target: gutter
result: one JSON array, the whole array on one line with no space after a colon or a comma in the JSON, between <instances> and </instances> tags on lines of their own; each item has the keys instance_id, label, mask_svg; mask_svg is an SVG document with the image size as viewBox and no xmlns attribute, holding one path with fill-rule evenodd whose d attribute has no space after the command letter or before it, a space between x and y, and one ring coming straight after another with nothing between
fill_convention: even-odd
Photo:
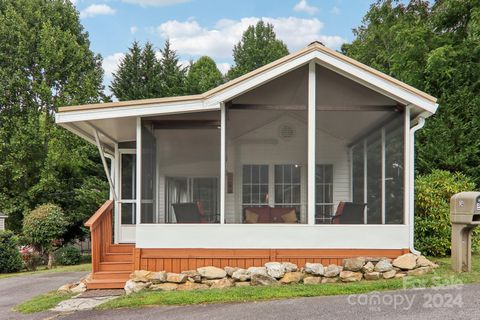
<instances>
[{"instance_id":1,"label":"gutter","mask_svg":"<svg viewBox=\"0 0 480 320\"><path fill-rule=\"evenodd\" d=\"M409 197L409 235L410 239L409 244L409 248L410 252L416 255L421 255L421 252L420 252L414 248L414 223L415 209L414 205L415 179L415 132L423 128L425 124L425 114L418 115L418 123L414 126L410 128L410 166L409 188L410 192Z\"/></svg>"}]
</instances>

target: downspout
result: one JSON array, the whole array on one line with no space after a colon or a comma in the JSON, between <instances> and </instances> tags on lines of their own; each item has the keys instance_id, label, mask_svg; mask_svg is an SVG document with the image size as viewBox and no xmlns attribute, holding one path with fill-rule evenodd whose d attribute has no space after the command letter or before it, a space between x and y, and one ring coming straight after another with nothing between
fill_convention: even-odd
<instances>
[{"instance_id":1,"label":"downspout","mask_svg":"<svg viewBox=\"0 0 480 320\"><path fill-rule=\"evenodd\" d=\"M415 212L414 204L415 182L415 135L416 131L422 129L425 124L425 117L421 114L418 118L418 123L414 126L410 128L410 166L409 191L410 189L409 198L409 218L410 222L409 225L410 231L409 229L410 242L409 240L410 248L409 246L410 252L416 255L422 254L414 248L414 210Z\"/></svg>"}]
</instances>

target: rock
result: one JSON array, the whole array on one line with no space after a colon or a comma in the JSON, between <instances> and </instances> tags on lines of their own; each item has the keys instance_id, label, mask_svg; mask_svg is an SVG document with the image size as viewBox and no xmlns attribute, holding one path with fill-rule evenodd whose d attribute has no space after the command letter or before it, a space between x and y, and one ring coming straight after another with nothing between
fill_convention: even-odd
<instances>
[{"instance_id":1,"label":"rock","mask_svg":"<svg viewBox=\"0 0 480 320\"><path fill-rule=\"evenodd\" d=\"M393 262L393 266L397 267L404 270L411 270L415 268L417 263L417 256L411 253L407 253L396 258Z\"/></svg>"},{"instance_id":2,"label":"rock","mask_svg":"<svg viewBox=\"0 0 480 320\"><path fill-rule=\"evenodd\" d=\"M224 270L228 276L232 277L233 273L241 268L235 267L230 267L228 266L224 268Z\"/></svg>"},{"instance_id":3,"label":"rock","mask_svg":"<svg viewBox=\"0 0 480 320\"><path fill-rule=\"evenodd\" d=\"M128 280L125 285L124 288L125 291L128 296L129 294L139 292L151 286L151 283L132 280Z\"/></svg>"},{"instance_id":4,"label":"rock","mask_svg":"<svg viewBox=\"0 0 480 320\"><path fill-rule=\"evenodd\" d=\"M325 284L326 283L335 283L339 281L339 278L337 277L326 277L322 278L322 279L321 283Z\"/></svg>"},{"instance_id":5,"label":"rock","mask_svg":"<svg viewBox=\"0 0 480 320\"><path fill-rule=\"evenodd\" d=\"M206 284L198 283L187 281L186 283L178 285L178 287L176 288L178 291L182 291L201 290L205 290L209 289L209 286Z\"/></svg>"},{"instance_id":6,"label":"rock","mask_svg":"<svg viewBox=\"0 0 480 320\"><path fill-rule=\"evenodd\" d=\"M285 268L283 264L278 262L269 262L265 264L265 265L267 272L267 274L277 279L281 278L284 276L285 272Z\"/></svg>"},{"instance_id":7,"label":"rock","mask_svg":"<svg viewBox=\"0 0 480 320\"><path fill-rule=\"evenodd\" d=\"M63 285L57 289L57 292L70 292L70 288L73 286L70 284L67 284Z\"/></svg>"},{"instance_id":8,"label":"rock","mask_svg":"<svg viewBox=\"0 0 480 320\"><path fill-rule=\"evenodd\" d=\"M328 266L327 266L326 270L325 268L324 276L328 278L332 278L338 276L342 270L342 267L332 264Z\"/></svg>"},{"instance_id":9,"label":"rock","mask_svg":"<svg viewBox=\"0 0 480 320\"><path fill-rule=\"evenodd\" d=\"M162 272L151 272L150 274L146 275L146 279L154 284L163 283L167 281L167 273L164 271L160 271Z\"/></svg>"},{"instance_id":10,"label":"rock","mask_svg":"<svg viewBox=\"0 0 480 320\"><path fill-rule=\"evenodd\" d=\"M130 274L130 280L132 280L136 282L149 282L148 277L149 277L151 273L150 271L142 270L137 270Z\"/></svg>"},{"instance_id":11,"label":"rock","mask_svg":"<svg viewBox=\"0 0 480 320\"><path fill-rule=\"evenodd\" d=\"M250 280L251 277L249 272L245 269L239 269L232 274L232 278L237 281L244 282Z\"/></svg>"},{"instance_id":12,"label":"rock","mask_svg":"<svg viewBox=\"0 0 480 320\"><path fill-rule=\"evenodd\" d=\"M411 270L408 270L407 273L408 276L418 276L426 274L432 271L432 267L419 267L419 268Z\"/></svg>"},{"instance_id":13,"label":"rock","mask_svg":"<svg viewBox=\"0 0 480 320\"><path fill-rule=\"evenodd\" d=\"M87 287L85 283L81 282L79 284L70 289L70 292L75 293L81 293L86 291L87 289Z\"/></svg>"},{"instance_id":14,"label":"rock","mask_svg":"<svg viewBox=\"0 0 480 320\"><path fill-rule=\"evenodd\" d=\"M252 276L258 274L264 275L268 275L267 270L265 267L251 267L247 269L247 270L250 276Z\"/></svg>"},{"instance_id":15,"label":"rock","mask_svg":"<svg viewBox=\"0 0 480 320\"><path fill-rule=\"evenodd\" d=\"M210 289L222 289L232 287L234 286L234 280L229 278L222 278L224 279L211 280L211 284Z\"/></svg>"},{"instance_id":16,"label":"rock","mask_svg":"<svg viewBox=\"0 0 480 320\"><path fill-rule=\"evenodd\" d=\"M407 274L403 272L397 272L394 277L394 278L398 279L396 278L402 278L406 276Z\"/></svg>"},{"instance_id":17,"label":"rock","mask_svg":"<svg viewBox=\"0 0 480 320\"><path fill-rule=\"evenodd\" d=\"M382 273L382 278L385 279L390 279L394 277L396 275L397 271L396 271L392 269L392 270L387 271Z\"/></svg>"},{"instance_id":18,"label":"rock","mask_svg":"<svg viewBox=\"0 0 480 320\"><path fill-rule=\"evenodd\" d=\"M373 263L370 261L369 261L361 268L363 269L361 269L363 273L370 273L374 271L374 267L375 267Z\"/></svg>"},{"instance_id":19,"label":"rock","mask_svg":"<svg viewBox=\"0 0 480 320\"><path fill-rule=\"evenodd\" d=\"M358 257L354 258L344 259L343 264L343 270L348 271L360 271L361 269L365 264L365 258L363 257Z\"/></svg>"},{"instance_id":20,"label":"rock","mask_svg":"<svg viewBox=\"0 0 480 320\"><path fill-rule=\"evenodd\" d=\"M315 275L324 275L325 269L324 271L324 266L320 263L306 263L304 267L304 271L307 273Z\"/></svg>"},{"instance_id":21,"label":"rock","mask_svg":"<svg viewBox=\"0 0 480 320\"><path fill-rule=\"evenodd\" d=\"M300 272L287 272L280 280L280 282L283 284L300 283L304 278L305 277L304 273Z\"/></svg>"},{"instance_id":22,"label":"rock","mask_svg":"<svg viewBox=\"0 0 480 320\"><path fill-rule=\"evenodd\" d=\"M311 276L303 279L303 283L306 284L318 284L322 283L322 277L315 277Z\"/></svg>"},{"instance_id":23,"label":"rock","mask_svg":"<svg viewBox=\"0 0 480 320\"><path fill-rule=\"evenodd\" d=\"M378 272L385 272L393 270L393 267L391 263L387 260L380 260L375 266L374 270Z\"/></svg>"},{"instance_id":24,"label":"rock","mask_svg":"<svg viewBox=\"0 0 480 320\"><path fill-rule=\"evenodd\" d=\"M184 283L186 282L188 277L187 274L168 273L167 273L167 276L166 281L172 283Z\"/></svg>"},{"instance_id":25,"label":"rock","mask_svg":"<svg viewBox=\"0 0 480 320\"><path fill-rule=\"evenodd\" d=\"M386 258L376 257L366 257L365 260L368 264L368 262L372 262L372 264L374 264L383 259L387 259Z\"/></svg>"},{"instance_id":26,"label":"rock","mask_svg":"<svg viewBox=\"0 0 480 320\"><path fill-rule=\"evenodd\" d=\"M161 283L159 284L151 285L149 289L153 291L176 291L179 286L178 284L172 283Z\"/></svg>"},{"instance_id":27,"label":"rock","mask_svg":"<svg viewBox=\"0 0 480 320\"><path fill-rule=\"evenodd\" d=\"M298 270L298 266L296 264L288 262L284 262L281 264L283 264L285 268L285 272L294 272Z\"/></svg>"},{"instance_id":28,"label":"rock","mask_svg":"<svg viewBox=\"0 0 480 320\"><path fill-rule=\"evenodd\" d=\"M381 273L379 272L368 272L364 274L365 281L366 280L376 280L380 279Z\"/></svg>"},{"instance_id":29,"label":"rock","mask_svg":"<svg viewBox=\"0 0 480 320\"><path fill-rule=\"evenodd\" d=\"M357 282L361 280L363 276L364 275L360 272L347 271L349 270L340 272L340 280L343 282Z\"/></svg>"},{"instance_id":30,"label":"rock","mask_svg":"<svg viewBox=\"0 0 480 320\"><path fill-rule=\"evenodd\" d=\"M423 256L419 256L416 261L416 268L423 267L431 267L435 268L439 266L429 260L425 257Z\"/></svg>"},{"instance_id":31,"label":"rock","mask_svg":"<svg viewBox=\"0 0 480 320\"><path fill-rule=\"evenodd\" d=\"M186 274L187 276L187 281L197 283L201 283L201 281L202 279L200 274L195 270L189 270L187 271L183 271L182 274Z\"/></svg>"},{"instance_id":32,"label":"rock","mask_svg":"<svg viewBox=\"0 0 480 320\"><path fill-rule=\"evenodd\" d=\"M251 276L251 285L279 285L279 282L274 278L266 274L256 273Z\"/></svg>"},{"instance_id":33,"label":"rock","mask_svg":"<svg viewBox=\"0 0 480 320\"><path fill-rule=\"evenodd\" d=\"M235 285L237 287L246 287L251 285L251 283L249 282L236 282Z\"/></svg>"},{"instance_id":34,"label":"rock","mask_svg":"<svg viewBox=\"0 0 480 320\"><path fill-rule=\"evenodd\" d=\"M203 278L210 279L220 279L225 278L227 274L225 270L216 267L210 266L206 266L208 267L202 267L197 269L197 271Z\"/></svg>"}]
</instances>

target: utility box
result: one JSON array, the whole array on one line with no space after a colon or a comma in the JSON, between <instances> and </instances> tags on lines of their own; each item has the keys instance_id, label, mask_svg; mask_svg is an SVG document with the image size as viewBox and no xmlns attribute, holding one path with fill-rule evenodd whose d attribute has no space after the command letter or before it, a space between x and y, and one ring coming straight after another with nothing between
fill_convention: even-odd
<instances>
[{"instance_id":1,"label":"utility box","mask_svg":"<svg viewBox=\"0 0 480 320\"><path fill-rule=\"evenodd\" d=\"M473 229L480 224L480 192L460 192L451 197L450 202L450 217L452 225L451 244L451 251L452 267L455 272L471 272L471 240Z\"/></svg>"}]
</instances>

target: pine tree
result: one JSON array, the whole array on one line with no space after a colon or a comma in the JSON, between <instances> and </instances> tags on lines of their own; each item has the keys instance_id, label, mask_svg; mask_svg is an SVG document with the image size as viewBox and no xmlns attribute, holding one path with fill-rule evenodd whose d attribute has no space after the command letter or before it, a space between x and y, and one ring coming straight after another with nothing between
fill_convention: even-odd
<instances>
[{"instance_id":1,"label":"pine tree","mask_svg":"<svg viewBox=\"0 0 480 320\"><path fill-rule=\"evenodd\" d=\"M185 86L186 72L186 68L181 67L179 63L179 58L177 55L176 51L171 49L170 41L167 40L164 47L161 51L160 69L161 77L161 86L164 96L177 96L185 94L186 90Z\"/></svg>"}]
</instances>

